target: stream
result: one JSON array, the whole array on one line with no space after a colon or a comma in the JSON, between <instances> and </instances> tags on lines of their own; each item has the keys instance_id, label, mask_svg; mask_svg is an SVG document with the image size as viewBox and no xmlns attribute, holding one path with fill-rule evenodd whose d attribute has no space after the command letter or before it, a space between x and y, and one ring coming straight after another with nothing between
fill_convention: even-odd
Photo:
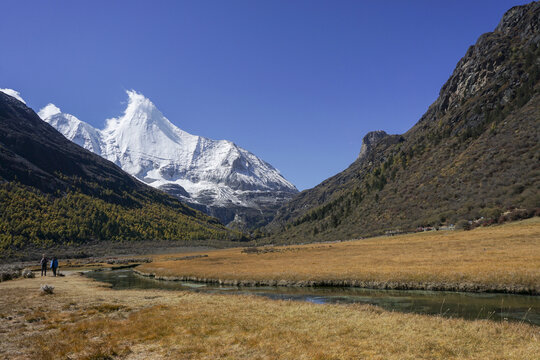
<instances>
[{"instance_id":1,"label":"stream","mask_svg":"<svg viewBox=\"0 0 540 360\"><path fill-rule=\"evenodd\" d=\"M496 321L511 321L524 322L540 326L540 296L532 296L490 293L469 293L414 290L381 290L345 287L238 287L190 282L157 280L136 274L130 269L94 271L84 273L87 277L103 282L111 284L113 289L119 290L126 289L143 289L184 290L216 294L248 294L261 296L277 300L305 301L320 304L345 304L358 303L375 305L390 311L435 315L447 317L470 319L488 319Z\"/></svg>"}]
</instances>

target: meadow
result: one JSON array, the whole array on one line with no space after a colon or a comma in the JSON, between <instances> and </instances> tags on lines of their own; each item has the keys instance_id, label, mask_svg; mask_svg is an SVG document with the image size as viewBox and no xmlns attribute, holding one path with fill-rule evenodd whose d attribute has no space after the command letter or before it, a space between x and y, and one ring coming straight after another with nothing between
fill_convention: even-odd
<instances>
[{"instance_id":1,"label":"meadow","mask_svg":"<svg viewBox=\"0 0 540 360\"><path fill-rule=\"evenodd\" d=\"M480 291L489 291L532 294L540 294L540 217L527 220L489 227L482 227L469 231L434 231L411 234L363 239L351 241L290 246L271 246L227 249L194 253L187 257L180 254L155 256L153 262L139 266L137 270L143 274L150 274L159 278L192 280L230 284L308 286L319 285L357 286L380 288Z\"/></svg>"},{"instance_id":2,"label":"meadow","mask_svg":"<svg viewBox=\"0 0 540 360\"><path fill-rule=\"evenodd\" d=\"M64 277L47 278L46 283L55 287L53 295L40 295L39 290L45 279L19 279L0 283L0 358L15 359L192 359L470 359L537 359L540 352L540 328L522 323L495 322L484 320L470 321L440 317L388 312L369 305L321 305L290 301L277 301L251 296L203 294L181 291L113 290L73 272Z\"/></svg>"},{"instance_id":3,"label":"meadow","mask_svg":"<svg viewBox=\"0 0 540 360\"><path fill-rule=\"evenodd\" d=\"M540 352L540 327L522 322L472 320L393 312L369 305L321 304L274 300L248 295L232 295L160 290L116 290L64 268L65 277L21 278L0 283L0 358L15 359L194 359L537 359ZM519 222L467 231L429 232L342 242L276 247L251 247L153 256L153 262L139 265L139 271L169 278L188 277L210 280L269 283L291 285L368 283L383 286L466 286L473 290L538 291L540 274L540 219L536 218ZM54 285L53 294L44 295L39 291L42 284Z\"/></svg>"}]
</instances>

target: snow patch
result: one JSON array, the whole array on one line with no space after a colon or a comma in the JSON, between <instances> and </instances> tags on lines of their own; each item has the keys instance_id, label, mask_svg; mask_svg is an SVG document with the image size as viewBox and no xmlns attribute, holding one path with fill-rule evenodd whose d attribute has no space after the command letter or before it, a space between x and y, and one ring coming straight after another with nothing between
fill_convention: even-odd
<instances>
[{"instance_id":1,"label":"snow patch","mask_svg":"<svg viewBox=\"0 0 540 360\"><path fill-rule=\"evenodd\" d=\"M3 88L5 89L0 89L0 91L15 98L26 105L26 104L25 100L21 97L19 92L15 90L7 88Z\"/></svg>"},{"instance_id":2,"label":"snow patch","mask_svg":"<svg viewBox=\"0 0 540 360\"><path fill-rule=\"evenodd\" d=\"M42 119L44 120L53 116L61 113L61 111L58 107L51 103L47 105L38 112L38 116Z\"/></svg>"}]
</instances>

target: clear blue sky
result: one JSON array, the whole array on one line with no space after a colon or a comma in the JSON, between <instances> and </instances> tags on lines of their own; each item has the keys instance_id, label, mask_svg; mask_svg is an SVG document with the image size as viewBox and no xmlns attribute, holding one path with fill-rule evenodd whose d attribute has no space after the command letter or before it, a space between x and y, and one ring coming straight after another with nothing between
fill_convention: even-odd
<instances>
[{"instance_id":1,"label":"clear blue sky","mask_svg":"<svg viewBox=\"0 0 540 360\"><path fill-rule=\"evenodd\" d=\"M135 89L150 98L173 123L191 133L217 139L230 139L275 166L301 190L312 187L347 167L357 157L363 136L369 131L381 129L391 133L401 133L413 126L432 102L460 59L481 34L493 30L507 8L527 2L498 0L470 1L317 1L313 0L185 1L39 1L2 1L0 16L1 51L0 62L0 88L14 88L36 111L49 102L101 129L106 118L120 115L125 107L127 89Z\"/></svg>"}]
</instances>

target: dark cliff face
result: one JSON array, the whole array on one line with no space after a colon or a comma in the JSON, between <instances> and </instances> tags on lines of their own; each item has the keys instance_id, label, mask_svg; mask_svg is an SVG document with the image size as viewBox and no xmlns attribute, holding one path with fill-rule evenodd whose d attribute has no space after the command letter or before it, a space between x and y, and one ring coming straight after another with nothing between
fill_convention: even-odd
<instances>
[{"instance_id":1,"label":"dark cliff face","mask_svg":"<svg viewBox=\"0 0 540 360\"><path fill-rule=\"evenodd\" d=\"M527 5L517 6L510 9L506 12L494 32L500 32L507 36L519 36L523 39L528 38L533 42L538 42L540 23L540 15L538 12L538 2L533 2Z\"/></svg>"},{"instance_id":2,"label":"dark cliff face","mask_svg":"<svg viewBox=\"0 0 540 360\"><path fill-rule=\"evenodd\" d=\"M540 84L540 2L510 9L493 32L481 35L476 44L469 48L446 83L442 86L439 97L428 109L416 125L402 135L388 135L376 132L367 135L359 157L349 168L313 188L304 192L280 209L269 230L275 232L275 239L327 239L348 238L382 233L386 230L409 230L420 225L436 225L458 220L496 214L507 206L532 207L540 206L540 171L538 167L540 156Z\"/></svg>"},{"instance_id":3,"label":"dark cliff face","mask_svg":"<svg viewBox=\"0 0 540 360\"><path fill-rule=\"evenodd\" d=\"M529 74L526 70L537 58L536 50L540 39L539 25L540 19L540 3L533 3L528 5L515 7L506 12L500 23L493 32L481 35L475 44L468 49L465 55L458 63L453 73L446 83L442 86L439 97L422 118L420 122L436 120L450 112L455 112L464 106L465 102L481 97L484 104L480 104L480 111L490 110L500 105L504 106L516 96L516 92L529 78Z\"/></svg>"}]
</instances>

